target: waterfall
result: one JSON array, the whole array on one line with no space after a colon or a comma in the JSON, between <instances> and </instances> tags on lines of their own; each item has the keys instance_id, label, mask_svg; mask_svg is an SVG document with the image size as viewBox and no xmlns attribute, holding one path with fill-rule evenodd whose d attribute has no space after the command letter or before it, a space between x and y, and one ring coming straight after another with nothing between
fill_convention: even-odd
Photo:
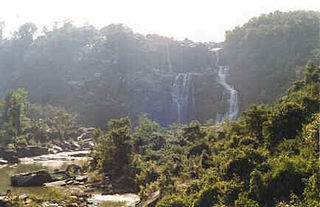
<instances>
[{"instance_id":1,"label":"waterfall","mask_svg":"<svg viewBox=\"0 0 320 207\"><path fill-rule=\"evenodd\" d=\"M177 114L177 119L178 123L187 123L189 120L190 114L192 114L193 106L190 106L190 104L193 104L193 97L192 78L192 74L190 73L179 73L175 78L173 83L172 90L172 99L174 106L174 108Z\"/></svg>"},{"instance_id":2,"label":"waterfall","mask_svg":"<svg viewBox=\"0 0 320 207\"><path fill-rule=\"evenodd\" d=\"M219 123L226 120L233 120L237 118L239 111L238 95L238 91L235 90L234 87L226 82L226 76L229 75L229 70L230 70L229 66L224 65L220 65L220 51L219 49L216 53L217 57L216 65L218 69L218 80L219 84L223 86L224 90L225 89L223 93L227 96L228 109L226 113L222 115L218 114L216 119L216 123Z\"/></svg>"}]
</instances>

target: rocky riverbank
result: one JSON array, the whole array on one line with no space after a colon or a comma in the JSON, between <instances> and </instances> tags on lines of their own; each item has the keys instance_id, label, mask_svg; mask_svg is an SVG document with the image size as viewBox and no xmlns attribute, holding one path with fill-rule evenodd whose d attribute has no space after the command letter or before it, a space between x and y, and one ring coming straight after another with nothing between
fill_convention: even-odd
<instances>
[{"instance_id":1,"label":"rocky riverbank","mask_svg":"<svg viewBox=\"0 0 320 207\"><path fill-rule=\"evenodd\" d=\"M81 151L88 150L93 147L93 143L91 137L91 133L96 129L92 128L82 128L79 132L79 134L75 134L73 139L68 141L62 141L50 143L44 143L40 145L28 145L20 143L13 146L7 147L0 147L0 165L11 163L17 163L23 158L32 158L44 155L54 154L58 153L65 152Z\"/></svg>"},{"instance_id":2,"label":"rocky riverbank","mask_svg":"<svg viewBox=\"0 0 320 207\"><path fill-rule=\"evenodd\" d=\"M76 151L74 152L64 152L39 156L30 158L21 158L19 164L11 165L10 169L18 168L22 165L30 166L28 171L21 173L15 173L8 177L10 183L7 192L2 195L0 205L8 207L17 206L32 206L31 204L38 206L99 206L99 204L104 202L117 203L121 206L135 206L140 200L138 196L134 194L125 194L131 190L125 187L120 188L106 176L97 179L97 176L88 172L88 167L84 164L85 160L89 159L87 156L90 151ZM15 189L28 189L30 188L40 188L42 193L33 194L27 193L15 192ZM35 164L43 166L43 168L35 171L29 171Z\"/></svg>"}]
</instances>

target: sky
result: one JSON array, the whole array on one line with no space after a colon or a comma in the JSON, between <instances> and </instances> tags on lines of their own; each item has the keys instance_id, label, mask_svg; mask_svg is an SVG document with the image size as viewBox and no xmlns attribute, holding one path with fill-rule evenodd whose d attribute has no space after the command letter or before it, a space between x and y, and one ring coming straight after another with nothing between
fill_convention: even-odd
<instances>
[{"instance_id":1,"label":"sky","mask_svg":"<svg viewBox=\"0 0 320 207\"><path fill-rule=\"evenodd\" d=\"M268 13L278 10L282 11L305 10L311 10L320 11L320 0L218 0L115 0L5 0L1 2L0 13L0 21L5 21L5 34L9 35L21 25L27 22L34 22L40 29L44 26L51 30L54 22L68 20L72 20L74 24L80 26L86 24L91 24L98 28L105 26L112 23L124 23L136 32L144 34L158 34L174 38L180 40L187 38L194 41L202 42L209 41L218 42L224 40L225 31L232 30L235 26L243 24L251 18L259 15L263 13Z\"/></svg>"}]
</instances>

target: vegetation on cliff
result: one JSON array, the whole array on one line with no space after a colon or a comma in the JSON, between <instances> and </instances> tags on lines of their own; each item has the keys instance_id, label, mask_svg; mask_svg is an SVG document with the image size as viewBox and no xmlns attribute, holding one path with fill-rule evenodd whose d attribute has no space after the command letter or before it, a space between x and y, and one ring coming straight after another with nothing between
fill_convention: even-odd
<instances>
[{"instance_id":1,"label":"vegetation on cliff","mask_svg":"<svg viewBox=\"0 0 320 207\"><path fill-rule=\"evenodd\" d=\"M320 66L308 65L305 70L303 78L295 82L288 91L277 103L270 105L251 105L238 120L217 125L207 124L202 126L196 120L187 125L173 125L169 128L163 128L158 124L152 121L146 116L141 117L137 126L132 131L129 118L109 121L109 130L105 136L100 130L96 137L98 143L92 153L94 166L101 173L107 174L117 179L123 175L131 181L132 189L138 190L142 199L148 199L154 192L159 191L158 207L172 207L197 206L201 207L216 206L286 206L287 204L295 206L320 206L319 128L320 118L319 108L320 104ZM117 154L121 151L122 157Z\"/></svg>"},{"instance_id":2,"label":"vegetation on cliff","mask_svg":"<svg viewBox=\"0 0 320 207\"><path fill-rule=\"evenodd\" d=\"M242 26L237 27L231 31L226 32L226 38L224 44L225 53L227 62L230 66L232 71L231 78L236 87L240 91L242 108L243 109L247 108L250 104L259 103L270 103L284 95L287 88L291 85L293 80L299 78L301 70L312 56L318 54L320 46L319 37L319 31L320 13L311 11L301 11L283 12L278 11L268 14L264 14L258 17L254 17ZM319 61L319 58L314 58L315 61Z\"/></svg>"},{"instance_id":3,"label":"vegetation on cliff","mask_svg":"<svg viewBox=\"0 0 320 207\"><path fill-rule=\"evenodd\" d=\"M105 119L119 118L128 115L134 120L142 112L152 113L163 124L171 123L174 118L170 112L169 104L171 100L170 87L177 73L192 72L196 73L207 71L209 66L213 65L212 54L205 43L195 43L189 40L179 41L157 35L143 35L135 33L129 28L124 25L113 24L99 29L89 26L78 27L67 21L56 25L52 30L44 29L40 32L33 23L26 23L19 28L11 38L0 38L0 95L7 89L24 87L29 93L30 101L45 105L51 105L63 107L70 111L77 113L82 120L101 127L105 126ZM163 99L158 99L160 93ZM211 76L211 81L216 79Z\"/></svg>"}]
</instances>

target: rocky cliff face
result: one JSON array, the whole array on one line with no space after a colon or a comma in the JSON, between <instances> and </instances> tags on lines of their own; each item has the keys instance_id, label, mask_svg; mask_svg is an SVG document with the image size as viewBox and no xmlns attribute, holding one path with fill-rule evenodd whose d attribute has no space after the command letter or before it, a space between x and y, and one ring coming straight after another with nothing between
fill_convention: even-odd
<instances>
[{"instance_id":1,"label":"rocky cliff face","mask_svg":"<svg viewBox=\"0 0 320 207\"><path fill-rule=\"evenodd\" d=\"M211 49L217 45L212 44L196 43L188 40L178 41L156 35L140 35L121 25L111 25L100 30L90 27L77 28L66 24L63 27L45 34L32 41L21 39L14 39L3 42L0 48L0 71L2 75L0 79L1 86L0 91L10 88L25 87L30 93L31 101L65 107L70 110L78 113L80 118L101 127L110 119L129 116L135 120L140 113L149 113L151 118L165 125L175 122L186 123L194 119L205 121L209 119L216 119L218 112L223 116L228 110L230 96L219 80L217 61L217 57ZM17 43L25 45L23 51L16 47Z\"/></svg>"},{"instance_id":2,"label":"rocky cliff face","mask_svg":"<svg viewBox=\"0 0 320 207\"><path fill-rule=\"evenodd\" d=\"M174 122L184 123L188 123L192 120L199 120L203 122L209 119L217 120L217 119L221 121L223 116L228 113L229 103L228 95L225 94L225 90L218 80L218 74L216 68L212 68L212 71L200 73L178 73L153 71L152 73L138 75L130 80L128 84L130 95L130 105L131 105L129 114L133 117L142 113L148 113L152 119L164 125L170 124Z\"/></svg>"}]
</instances>

